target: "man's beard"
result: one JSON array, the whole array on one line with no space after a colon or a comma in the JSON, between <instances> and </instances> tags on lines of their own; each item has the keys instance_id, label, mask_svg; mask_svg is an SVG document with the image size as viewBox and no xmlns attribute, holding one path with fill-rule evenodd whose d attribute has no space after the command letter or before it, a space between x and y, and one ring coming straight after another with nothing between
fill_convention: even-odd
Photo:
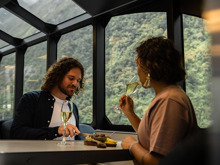
<instances>
[{"instance_id":1,"label":"man's beard","mask_svg":"<svg viewBox=\"0 0 220 165\"><path fill-rule=\"evenodd\" d=\"M70 94L69 93L68 91L63 88L62 88L60 84L58 84L58 87L61 92L66 95L70 98L72 97L75 92L74 92Z\"/></svg>"}]
</instances>

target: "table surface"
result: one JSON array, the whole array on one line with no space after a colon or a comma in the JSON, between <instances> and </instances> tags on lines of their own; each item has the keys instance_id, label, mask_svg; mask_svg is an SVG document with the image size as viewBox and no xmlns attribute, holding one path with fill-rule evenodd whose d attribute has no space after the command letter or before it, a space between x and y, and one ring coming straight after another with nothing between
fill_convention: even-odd
<instances>
[{"instance_id":1,"label":"table surface","mask_svg":"<svg viewBox=\"0 0 220 165\"><path fill-rule=\"evenodd\" d=\"M62 165L67 164L88 163L92 163L116 161L131 160L131 156L129 155L129 151L121 148L121 142L119 141L116 147L98 148L96 146L92 146L84 145L84 141L69 141L68 144L70 145L56 145L60 141L46 140L0 140L0 164L4 164L8 165L17 163L15 165L23 164L21 165L28 164L37 164L46 165L50 164L57 165L61 163Z\"/></svg>"}]
</instances>

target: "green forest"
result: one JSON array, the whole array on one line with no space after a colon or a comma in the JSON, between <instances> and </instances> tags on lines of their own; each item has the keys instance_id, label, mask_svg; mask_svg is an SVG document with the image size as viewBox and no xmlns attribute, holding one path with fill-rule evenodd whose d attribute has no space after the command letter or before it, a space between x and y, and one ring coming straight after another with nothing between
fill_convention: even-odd
<instances>
[{"instance_id":1,"label":"green forest","mask_svg":"<svg viewBox=\"0 0 220 165\"><path fill-rule=\"evenodd\" d=\"M135 49L141 41L149 37L156 36L167 36L167 30L166 13L158 12L152 12L148 13L140 13L117 16L112 18L106 27L105 34L105 71L106 75L105 80L105 85L106 115L113 124L120 125L129 125L127 118L122 114L115 113L112 109L113 105L117 105L119 99L125 92L126 84L137 72L135 60L136 56ZM193 16L183 15L184 37L184 46L185 66L187 71L186 88L186 92L192 101L196 114L198 122L200 127L206 127L210 125L212 121L211 116L212 110L210 82L209 78L211 74L211 63L209 53L210 38L205 25L205 21L199 18ZM93 32L92 25L91 25L61 36L58 45L58 59L65 56L71 56L80 60L84 66L86 71L85 79L86 86L83 93L73 98L79 110L81 123L92 123L93 101ZM35 90L40 90L40 87L43 82L42 80L46 71L46 49L47 43L44 42L28 48L25 54L24 83L24 93ZM14 93L15 61L15 53L3 57L0 68L0 118L5 119L12 118ZM154 96L154 91L150 89L145 90L141 88L132 96L135 104L135 111L140 118L145 114ZM57 9L65 13L66 15L65 10Z\"/></svg>"}]
</instances>

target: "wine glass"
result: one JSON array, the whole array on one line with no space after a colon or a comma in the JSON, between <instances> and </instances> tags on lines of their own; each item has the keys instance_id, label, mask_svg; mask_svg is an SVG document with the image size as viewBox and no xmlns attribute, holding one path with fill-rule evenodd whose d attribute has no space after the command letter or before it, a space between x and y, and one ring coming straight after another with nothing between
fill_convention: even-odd
<instances>
[{"instance_id":1,"label":"wine glass","mask_svg":"<svg viewBox=\"0 0 220 165\"><path fill-rule=\"evenodd\" d=\"M70 100L65 100L62 105L61 108L61 119L64 125L64 133L62 139L62 141L57 144L61 145L68 145L68 143L66 141L66 129L67 123L71 117L73 112L73 105Z\"/></svg>"},{"instance_id":2,"label":"wine glass","mask_svg":"<svg viewBox=\"0 0 220 165\"><path fill-rule=\"evenodd\" d=\"M138 81L138 79L139 81L138 76L137 77L136 75L132 77L126 86L126 91L125 95L127 96L131 96L132 94L136 93L136 91L140 88L141 84L142 83ZM113 109L112 107L113 111L115 111L117 113L121 114L121 110L119 108L120 105L119 104L117 105L113 105Z\"/></svg>"}]
</instances>

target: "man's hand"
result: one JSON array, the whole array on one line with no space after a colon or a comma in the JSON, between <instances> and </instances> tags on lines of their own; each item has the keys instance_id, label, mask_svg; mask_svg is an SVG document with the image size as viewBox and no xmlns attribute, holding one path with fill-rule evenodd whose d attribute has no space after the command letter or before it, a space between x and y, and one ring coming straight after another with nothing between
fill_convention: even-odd
<instances>
[{"instance_id":1,"label":"man's hand","mask_svg":"<svg viewBox=\"0 0 220 165\"><path fill-rule=\"evenodd\" d=\"M80 133L80 132L77 127L71 124L67 124L66 129L66 136L67 138L70 134L71 137L76 136L75 131L76 133ZM64 125L63 125L59 127L58 130L58 134L60 135L64 135Z\"/></svg>"}]
</instances>

